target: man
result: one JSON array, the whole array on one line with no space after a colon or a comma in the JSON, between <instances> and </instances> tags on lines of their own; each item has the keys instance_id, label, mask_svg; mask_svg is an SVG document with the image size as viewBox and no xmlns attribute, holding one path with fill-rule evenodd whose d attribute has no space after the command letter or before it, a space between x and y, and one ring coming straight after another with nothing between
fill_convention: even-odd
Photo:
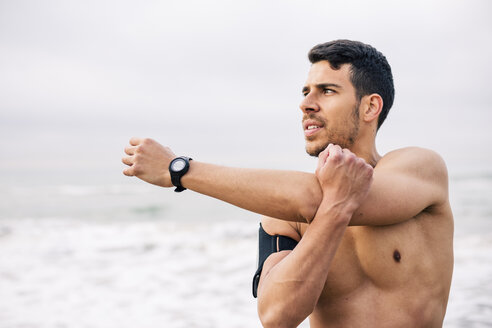
<instances>
[{"instance_id":1,"label":"man","mask_svg":"<svg viewBox=\"0 0 492 328\"><path fill-rule=\"evenodd\" d=\"M123 173L163 187L187 188L264 215L262 223L266 238L277 234L276 248L259 267L258 312L264 327L295 327L309 315L311 327L441 327L445 313L453 266L453 220L448 197L447 171L442 159L432 151L419 148L403 148L380 157L375 146L375 137L393 102L394 89L390 66L382 54L367 44L345 40L338 40L316 46L308 53L312 65L303 91L304 99L301 104L307 153L319 157L316 174L267 170L234 169L182 159L174 160L171 166L173 183L167 166L176 157L171 150L150 139L132 138L122 161L128 166ZM298 242L296 247L281 248L278 240Z\"/></svg>"}]
</instances>

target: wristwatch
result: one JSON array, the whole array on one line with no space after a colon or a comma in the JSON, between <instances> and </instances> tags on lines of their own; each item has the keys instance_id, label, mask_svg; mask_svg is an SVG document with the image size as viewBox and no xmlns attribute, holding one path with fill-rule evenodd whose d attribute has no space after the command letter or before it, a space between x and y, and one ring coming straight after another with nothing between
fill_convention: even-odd
<instances>
[{"instance_id":1,"label":"wristwatch","mask_svg":"<svg viewBox=\"0 0 492 328\"><path fill-rule=\"evenodd\" d=\"M190 164L188 163L193 159L185 156L181 156L172 160L169 166L169 169L171 177L171 181L174 186L176 186L175 192L181 192L187 189L181 185L181 177L188 172Z\"/></svg>"}]
</instances>

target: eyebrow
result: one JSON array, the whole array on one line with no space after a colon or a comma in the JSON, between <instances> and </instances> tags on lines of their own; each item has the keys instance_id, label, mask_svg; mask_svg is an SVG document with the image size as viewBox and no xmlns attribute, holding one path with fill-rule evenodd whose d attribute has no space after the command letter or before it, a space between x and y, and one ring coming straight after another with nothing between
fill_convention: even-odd
<instances>
[{"instance_id":1,"label":"eyebrow","mask_svg":"<svg viewBox=\"0 0 492 328\"><path fill-rule=\"evenodd\" d=\"M334 83L321 83L319 84L315 84L314 87L318 89L322 89L331 87L332 88L336 88L341 89L343 88L339 85ZM310 88L308 86L304 86L302 90L303 93L309 91Z\"/></svg>"}]
</instances>

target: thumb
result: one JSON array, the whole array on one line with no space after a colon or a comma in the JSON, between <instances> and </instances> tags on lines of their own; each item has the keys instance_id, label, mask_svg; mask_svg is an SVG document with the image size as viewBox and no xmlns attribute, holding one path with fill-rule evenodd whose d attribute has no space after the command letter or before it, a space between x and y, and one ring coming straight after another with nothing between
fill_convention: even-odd
<instances>
[{"instance_id":1,"label":"thumb","mask_svg":"<svg viewBox=\"0 0 492 328\"><path fill-rule=\"evenodd\" d=\"M331 144L329 144L318 156L318 164L317 169L319 169L324 166L329 155L329 150L328 150Z\"/></svg>"}]
</instances>

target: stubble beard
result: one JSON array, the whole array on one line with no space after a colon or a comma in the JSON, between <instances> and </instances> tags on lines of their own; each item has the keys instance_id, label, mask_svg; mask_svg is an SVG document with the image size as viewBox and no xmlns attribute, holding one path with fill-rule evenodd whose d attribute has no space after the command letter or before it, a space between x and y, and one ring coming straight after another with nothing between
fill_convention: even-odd
<instances>
[{"instance_id":1,"label":"stubble beard","mask_svg":"<svg viewBox=\"0 0 492 328\"><path fill-rule=\"evenodd\" d=\"M330 144L337 144L342 148L346 148L350 149L354 144L359 132L359 110L360 102L357 102L353 109L351 118L351 122L347 123L350 124L349 128L345 131L336 128L329 130L325 130L328 135L322 144L314 145L312 149L307 143L306 146L306 152L311 156L316 157Z\"/></svg>"}]
</instances>

